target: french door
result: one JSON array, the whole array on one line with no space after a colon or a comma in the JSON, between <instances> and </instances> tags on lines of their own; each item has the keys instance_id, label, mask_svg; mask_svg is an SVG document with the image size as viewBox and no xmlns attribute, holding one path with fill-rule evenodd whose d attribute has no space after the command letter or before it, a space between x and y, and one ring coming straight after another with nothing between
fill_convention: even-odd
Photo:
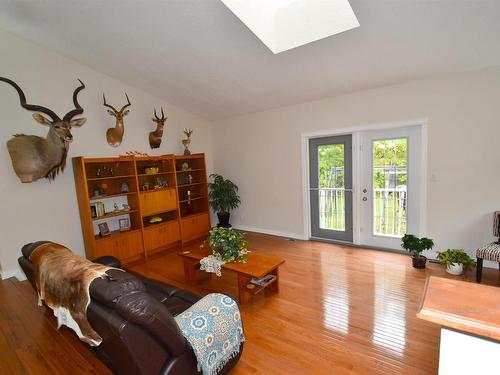
<instances>
[{"instance_id":1,"label":"french door","mask_svg":"<svg viewBox=\"0 0 500 375\"><path fill-rule=\"evenodd\" d=\"M352 184L352 135L343 135L334 137L314 138L309 140L310 184L311 234L312 238L336 240L348 242L353 242L353 220L352 209L353 205Z\"/></svg>"},{"instance_id":2,"label":"french door","mask_svg":"<svg viewBox=\"0 0 500 375\"><path fill-rule=\"evenodd\" d=\"M420 215L423 209L421 205L422 199L421 182L422 178L421 157L422 140L420 126L409 127L371 131L361 133L360 200L360 244L384 248L400 249L401 237L407 233L420 234Z\"/></svg>"},{"instance_id":3,"label":"french door","mask_svg":"<svg viewBox=\"0 0 500 375\"><path fill-rule=\"evenodd\" d=\"M309 139L309 185L311 238L343 241L380 248L400 249L401 237L407 233L420 234L421 216L423 209L423 199L422 182L423 174L421 160L422 144L421 125L407 127L358 132L353 134ZM355 162L354 169L356 183L353 191L353 158ZM356 148L352 148L353 136L356 141ZM353 206L356 212L353 216Z\"/></svg>"}]
</instances>

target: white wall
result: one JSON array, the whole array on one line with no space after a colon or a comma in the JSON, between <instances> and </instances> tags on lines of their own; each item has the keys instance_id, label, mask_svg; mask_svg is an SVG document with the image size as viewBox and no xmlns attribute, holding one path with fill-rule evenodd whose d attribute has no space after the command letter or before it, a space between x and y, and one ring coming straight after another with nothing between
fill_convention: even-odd
<instances>
[{"instance_id":1,"label":"white wall","mask_svg":"<svg viewBox=\"0 0 500 375\"><path fill-rule=\"evenodd\" d=\"M464 247L472 254L476 247L491 240L491 214L500 208L500 160L498 143L500 139L500 67L481 71L371 90L252 114L210 124L198 117L80 64L0 30L0 75L14 79L25 91L29 102L47 106L62 114L72 108L71 95L80 77L88 87L80 93L80 102L85 109L84 115L89 120L82 128L73 130L74 139L68 156L115 156L129 150L137 150L157 154L182 152L182 128L194 128L192 151L207 153L209 170L215 170L239 184L243 203L231 218L236 226L295 237L303 238L304 214L302 206L301 133L428 117L429 139L428 192L427 207L428 227L427 234L436 240L437 248ZM0 262L3 278L18 273L17 260L21 246L30 241L46 239L63 243L83 255L83 245L71 165L51 183L43 179L31 184L21 184L13 171L5 143L15 133L45 135L47 129L33 121L30 113L20 107L17 93L8 84L0 83L0 236L3 245L0 251ZM123 104L125 90L132 101L131 114L125 119L126 131L123 144L117 149L108 146L105 139L105 130L115 123L102 106L101 97L105 91L109 102L118 106ZM151 110L164 105L168 116L167 127L160 151L150 152L147 133L152 130Z\"/></svg>"},{"instance_id":2,"label":"white wall","mask_svg":"<svg viewBox=\"0 0 500 375\"><path fill-rule=\"evenodd\" d=\"M232 219L236 227L266 231L301 238L304 234L304 216L309 214L303 211L301 164L301 133L353 127L412 119L428 118L428 164L427 235L435 239L437 249L452 247L466 248L472 255L478 246L492 240L492 212L500 208L500 67L458 75L365 91L228 119L215 123L214 138L216 142L214 163L218 172L233 180L240 188L242 204Z\"/></svg>"},{"instance_id":3,"label":"white wall","mask_svg":"<svg viewBox=\"0 0 500 375\"><path fill-rule=\"evenodd\" d=\"M38 240L51 240L64 244L79 254L83 254L83 244L71 163L71 157L82 155L88 157L117 156L133 149L151 154L182 153L183 148L180 142L183 128L194 128L192 147L192 152L207 152L208 169L212 171L212 141L210 124L200 118L137 89L95 71L88 67L7 33L0 31L0 76L11 78L23 88L29 103L42 105L50 108L62 116L72 108L72 92L78 86L77 77L85 83L86 89L80 92L79 101L85 110L83 116L88 119L84 127L72 129L74 140L70 147L66 171L51 183L43 179L30 184L22 184L14 173L6 145L12 134L21 133L45 136L48 129L32 120L32 113L20 107L18 95L10 85L0 82L0 237L2 241L0 252L0 265L3 278L18 274L17 260L22 244ZM115 123L102 105L102 92L106 92L107 101L116 107L121 107L125 102L124 92L128 93L132 104L130 113L125 119L125 134L123 144L117 148L108 147L105 136L106 129ZM151 152L148 140L148 133L153 130L152 111L154 106L163 106L168 117L161 148Z\"/></svg>"}]
</instances>

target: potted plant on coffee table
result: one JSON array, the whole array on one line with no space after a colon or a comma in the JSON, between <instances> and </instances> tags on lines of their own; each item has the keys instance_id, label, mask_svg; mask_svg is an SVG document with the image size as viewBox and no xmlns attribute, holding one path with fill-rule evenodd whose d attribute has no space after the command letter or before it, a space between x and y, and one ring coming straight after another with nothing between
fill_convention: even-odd
<instances>
[{"instance_id":1,"label":"potted plant on coffee table","mask_svg":"<svg viewBox=\"0 0 500 375\"><path fill-rule=\"evenodd\" d=\"M245 234L231 228L219 227L213 227L210 231L206 243L209 247L213 256L217 257L222 261L226 263L229 262L233 262L246 263L246 258L248 242L245 238Z\"/></svg>"},{"instance_id":2,"label":"potted plant on coffee table","mask_svg":"<svg viewBox=\"0 0 500 375\"><path fill-rule=\"evenodd\" d=\"M230 213L233 209L237 208L241 202L238 193L238 187L231 181L218 174L211 174L210 177L214 180L208 184L209 190L209 198L211 206L216 213L219 220L218 227L230 228L231 226L229 223Z\"/></svg>"},{"instance_id":3,"label":"potted plant on coffee table","mask_svg":"<svg viewBox=\"0 0 500 375\"><path fill-rule=\"evenodd\" d=\"M449 274L456 275L461 275L464 269L471 267L476 265L476 262L462 249L449 249L442 252L438 252L437 257L441 265L446 266L446 270Z\"/></svg>"},{"instance_id":4,"label":"potted plant on coffee table","mask_svg":"<svg viewBox=\"0 0 500 375\"><path fill-rule=\"evenodd\" d=\"M247 261L246 255L248 252L247 248L248 242L245 238L244 233L236 231L231 228L217 227L213 227L210 231L207 239L202 246L208 245L211 254L200 260L200 270L216 274L217 276L221 276L221 268L225 263L232 262L246 263Z\"/></svg>"},{"instance_id":5,"label":"potted plant on coffee table","mask_svg":"<svg viewBox=\"0 0 500 375\"><path fill-rule=\"evenodd\" d=\"M425 268L427 258L420 253L424 251L428 250L433 248L434 244L433 240L425 237L419 238L411 234L405 234L402 239L402 247L411 253L413 266L415 268Z\"/></svg>"}]
</instances>

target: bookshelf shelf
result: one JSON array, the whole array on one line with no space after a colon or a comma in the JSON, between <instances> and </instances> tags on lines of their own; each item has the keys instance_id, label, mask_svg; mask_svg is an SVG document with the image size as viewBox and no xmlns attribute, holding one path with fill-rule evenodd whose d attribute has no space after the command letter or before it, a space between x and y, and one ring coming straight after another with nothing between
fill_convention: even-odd
<instances>
[{"instance_id":1,"label":"bookshelf shelf","mask_svg":"<svg viewBox=\"0 0 500 375\"><path fill-rule=\"evenodd\" d=\"M158 157L139 157L93 158L73 157L73 166L82 230L87 258L92 259L105 255L115 256L124 264L147 258L149 254L167 250L206 236L210 228L208 201L207 179L204 154L186 155L166 155ZM107 214L97 217L92 217L90 206L95 204L104 205ZM100 237L98 224L106 223L110 234ZM163 222L156 224L149 224L149 218L159 216ZM129 230L120 230L120 221L128 220ZM158 173L151 174L145 173L146 168L158 167ZM130 206L129 210L112 211L115 204L119 207ZM125 182L129 191L121 192ZM182 170L186 162L190 170ZM96 196L100 191L106 194ZM183 184L178 186L178 178Z\"/></svg>"}]
</instances>

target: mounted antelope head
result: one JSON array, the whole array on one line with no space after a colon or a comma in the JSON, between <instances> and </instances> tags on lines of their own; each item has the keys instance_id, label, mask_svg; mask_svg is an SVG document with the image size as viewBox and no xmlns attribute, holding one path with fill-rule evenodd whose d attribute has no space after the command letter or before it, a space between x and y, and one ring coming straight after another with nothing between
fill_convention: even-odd
<instances>
[{"instance_id":1,"label":"mounted antelope head","mask_svg":"<svg viewBox=\"0 0 500 375\"><path fill-rule=\"evenodd\" d=\"M31 135L17 134L7 142L7 146L15 172L23 183L29 183L44 177L50 180L54 180L58 173L64 171L66 163L66 158L69 148L69 144L73 138L71 131L71 127L81 127L87 119L83 118L73 119L73 117L82 114L84 110L79 104L77 100L78 93L86 87L81 80L77 80L82 84L74 90L73 97L73 103L75 108L64 115L62 119L54 112L48 108L37 105L27 104L25 95L19 86L11 80L6 78L0 77L0 81L8 83L15 88L19 96L21 106L27 110L45 114L48 118L39 113L34 113L33 116L38 123L48 126L49 130L46 138Z\"/></svg>"},{"instance_id":2,"label":"mounted antelope head","mask_svg":"<svg viewBox=\"0 0 500 375\"><path fill-rule=\"evenodd\" d=\"M127 103L118 111L113 106L106 103L105 95L103 94L104 103L102 104L106 107L111 108L107 110L109 114L116 118L116 123L114 128L107 129L106 136L108 144L114 147L116 147L120 145L122 141L124 133L124 117L129 114L129 110L124 110L131 105L130 101L127 94L125 93L127 99Z\"/></svg>"},{"instance_id":3,"label":"mounted antelope head","mask_svg":"<svg viewBox=\"0 0 500 375\"><path fill-rule=\"evenodd\" d=\"M168 118L164 115L163 108L161 108L161 117L160 119L156 113L156 109L154 109L154 118L152 118L152 121L156 123L156 130L152 132L149 133L149 140L150 146L152 149L157 148L159 148L162 140L162 137L164 129L165 122Z\"/></svg>"}]
</instances>

